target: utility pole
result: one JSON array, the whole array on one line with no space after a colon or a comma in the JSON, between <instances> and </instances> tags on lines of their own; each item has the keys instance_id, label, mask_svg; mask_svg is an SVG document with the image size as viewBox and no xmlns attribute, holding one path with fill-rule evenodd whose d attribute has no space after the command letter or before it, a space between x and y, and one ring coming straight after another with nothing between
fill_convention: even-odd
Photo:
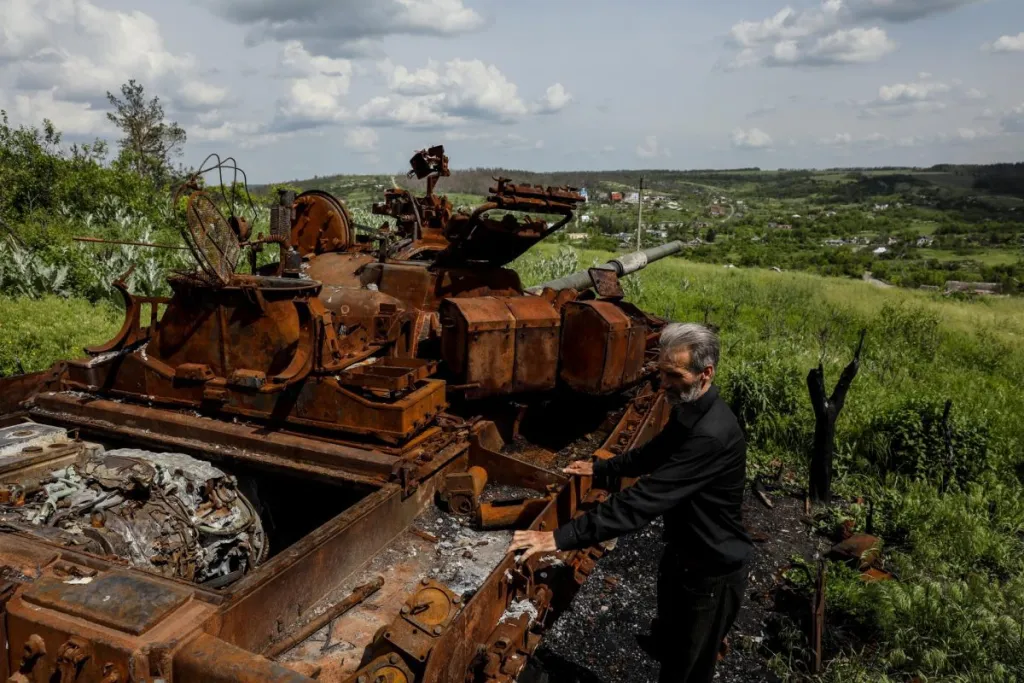
<instances>
[{"instance_id":1,"label":"utility pole","mask_svg":"<svg viewBox=\"0 0 1024 683\"><path fill-rule=\"evenodd\" d=\"M641 176L639 181L638 202L637 243L637 251L640 251L642 247L641 244L642 214L643 198L643 177Z\"/></svg>"}]
</instances>

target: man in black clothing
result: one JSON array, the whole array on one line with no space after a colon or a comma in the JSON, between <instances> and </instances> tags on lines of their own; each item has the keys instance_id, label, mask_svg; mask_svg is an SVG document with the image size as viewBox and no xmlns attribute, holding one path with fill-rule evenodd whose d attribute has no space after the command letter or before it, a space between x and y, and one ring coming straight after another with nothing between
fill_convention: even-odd
<instances>
[{"instance_id":1,"label":"man in black clothing","mask_svg":"<svg viewBox=\"0 0 1024 683\"><path fill-rule=\"evenodd\" d=\"M523 550L520 561L536 553L584 548L641 529L660 515L664 517L666 548L660 564L658 579L658 613L646 648L663 662L659 680L663 683L703 683L712 681L720 645L736 619L745 589L751 542L740 520L745 478L746 444L735 415L719 396L713 380L719 357L718 336L702 325L677 323L666 326L661 335L659 365L662 385L672 405L672 413L664 430L647 444L609 460L575 461L563 471L573 475L603 477L641 477L633 486L610 496L605 502L552 532L517 531L509 550Z\"/></svg>"}]
</instances>

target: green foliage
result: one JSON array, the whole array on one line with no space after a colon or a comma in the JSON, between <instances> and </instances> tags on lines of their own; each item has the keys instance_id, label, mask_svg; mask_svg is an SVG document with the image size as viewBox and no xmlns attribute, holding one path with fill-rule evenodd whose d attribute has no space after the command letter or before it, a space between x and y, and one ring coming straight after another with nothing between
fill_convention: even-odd
<instances>
[{"instance_id":1,"label":"green foliage","mask_svg":"<svg viewBox=\"0 0 1024 683\"><path fill-rule=\"evenodd\" d=\"M814 425L806 407L806 398L800 384L793 381L801 372L790 359L777 354L733 363L727 377L725 393L747 436L749 446L760 449L788 453L805 451L810 439L809 426Z\"/></svg>"},{"instance_id":2,"label":"green foliage","mask_svg":"<svg viewBox=\"0 0 1024 683\"><path fill-rule=\"evenodd\" d=\"M893 581L864 584L854 577L841 574L830 579L828 599L831 603L844 605L844 615L855 613L872 629L875 642L885 643L875 662L856 662L848 654L843 666L835 667L824 680L859 680L837 677L840 670L881 668L889 680L908 680L916 676L926 680L950 680L992 683L1023 680L1024 669L1024 581L1019 577L1001 584L976 573L954 580L918 579L914 581ZM844 594L843 600L835 600L835 596Z\"/></svg>"},{"instance_id":3,"label":"green foliage","mask_svg":"<svg viewBox=\"0 0 1024 683\"><path fill-rule=\"evenodd\" d=\"M525 288L574 273L583 268L578 251L570 247L558 247L557 253L545 253L537 250L528 252L512 263L510 267L518 271Z\"/></svg>"},{"instance_id":4,"label":"green foliage","mask_svg":"<svg viewBox=\"0 0 1024 683\"><path fill-rule=\"evenodd\" d=\"M123 138L119 141L120 151L119 161L130 168L140 177L162 185L170 179L172 158L181 154L181 147L186 141L186 132L175 122L166 122L163 108L157 96L147 101L142 85L133 80L121 86L121 98L107 91L107 98L114 111L107 113L107 119L123 132Z\"/></svg>"},{"instance_id":5,"label":"green foliage","mask_svg":"<svg viewBox=\"0 0 1024 683\"><path fill-rule=\"evenodd\" d=\"M1024 573L1024 505L1017 485L990 480L967 485L963 490L943 494L927 483L915 483L879 490L875 504L877 531L887 540L887 546L897 553L893 559L897 566L904 566L900 577L907 579L923 576L960 580L972 573L981 573L1001 581Z\"/></svg>"},{"instance_id":6,"label":"green foliage","mask_svg":"<svg viewBox=\"0 0 1024 683\"><path fill-rule=\"evenodd\" d=\"M918 398L912 398L906 403L879 414L869 424L861 441L862 455L882 478L892 475L937 483L943 481L944 477L961 486L975 480L988 465L989 427L976 417L966 418L957 413L949 417L950 449L946 445L946 438L943 420L943 405Z\"/></svg>"},{"instance_id":7,"label":"green foliage","mask_svg":"<svg viewBox=\"0 0 1024 683\"><path fill-rule=\"evenodd\" d=\"M35 298L49 295L68 296L68 266L49 265L29 251L20 247L12 237L0 242L0 291L10 295Z\"/></svg>"},{"instance_id":8,"label":"green foliage","mask_svg":"<svg viewBox=\"0 0 1024 683\"><path fill-rule=\"evenodd\" d=\"M18 371L18 360L28 372L45 369L60 359L84 357L83 347L104 342L113 337L123 321L123 313L106 304L94 305L79 299L66 299L47 295L37 299L0 297L0 372L6 375Z\"/></svg>"}]
</instances>

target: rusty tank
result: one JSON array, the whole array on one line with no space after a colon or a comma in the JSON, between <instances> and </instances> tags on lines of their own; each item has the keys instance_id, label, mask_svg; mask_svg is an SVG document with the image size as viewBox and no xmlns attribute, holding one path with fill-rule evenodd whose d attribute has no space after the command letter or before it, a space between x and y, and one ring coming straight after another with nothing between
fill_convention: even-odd
<instances>
[{"instance_id":1,"label":"rusty tank","mask_svg":"<svg viewBox=\"0 0 1024 683\"><path fill-rule=\"evenodd\" d=\"M449 171L442 146L416 152L410 174L426 181L426 194L391 188L372 210L383 222L373 230L357 230L343 201L325 192L283 193L271 211L270 235L252 235L249 224L196 182L183 186L187 242L199 267L170 276L171 297L141 297L116 282L125 302L125 321L114 338L46 371L0 380L0 643L0 679L19 683L48 681L157 682L324 681L352 683L512 682L606 549L600 546L517 561L507 550L514 529L554 529L626 484L565 477L560 469L571 456L609 457L651 439L663 426L668 408L655 383L656 338L664 321L624 301L619 278L679 249L679 243L634 254L527 291L509 263L570 221L583 199L575 189L528 186L497 178L484 205L459 212L434 187Z\"/></svg>"}]
</instances>

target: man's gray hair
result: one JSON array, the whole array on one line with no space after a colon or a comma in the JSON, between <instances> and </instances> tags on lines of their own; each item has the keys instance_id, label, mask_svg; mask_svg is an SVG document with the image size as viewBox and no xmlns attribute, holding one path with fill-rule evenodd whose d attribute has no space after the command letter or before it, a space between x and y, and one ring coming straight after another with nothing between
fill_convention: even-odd
<instances>
[{"instance_id":1,"label":"man's gray hair","mask_svg":"<svg viewBox=\"0 0 1024 683\"><path fill-rule=\"evenodd\" d=\"M720 343L717 334L707 327L696 323L671 323L663 328L659 340L661 352L669 352L679 349L688 349L690 353L690 371L699 373L709 366L718 366L720 351Z\"/></svg>"}]
</instances>

